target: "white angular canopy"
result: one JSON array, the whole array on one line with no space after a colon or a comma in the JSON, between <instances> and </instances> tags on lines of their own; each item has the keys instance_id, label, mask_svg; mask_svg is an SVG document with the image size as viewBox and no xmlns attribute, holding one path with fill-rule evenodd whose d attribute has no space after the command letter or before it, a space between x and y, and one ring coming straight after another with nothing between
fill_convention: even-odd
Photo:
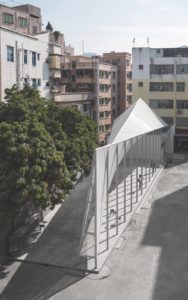
<instances>
[{"instance_id":1,"label":"white angular canopy","mask_svg":"<svg viewBox=\"0 0 188 300\"><path fill-rule=\"evenodd\" d=\"M115 120L113 125L111 134L108 141L108 144L117 143L134 137L154 130L159 129L167 125L164 121L155 114L152 110L142 99L138 99L130 108L123 113L116 119Z\"/></svg>"}]
</instances>

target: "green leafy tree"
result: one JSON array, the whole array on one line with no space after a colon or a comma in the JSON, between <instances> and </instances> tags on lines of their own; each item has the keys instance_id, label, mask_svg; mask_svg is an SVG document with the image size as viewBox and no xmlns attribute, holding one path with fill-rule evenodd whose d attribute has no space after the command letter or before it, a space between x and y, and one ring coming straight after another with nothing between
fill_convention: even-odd
<instances>
[{"instance_id":1,"label":"green leafy tree","mask_svg":"<svg viewBox=\"0 0 188 300\"><path fill-rule=\"evenodd\" d=\"M53 208L55 204L61 202L69 192L72 187L75 175L79 171L88 173L90 168L92 156L92 152L96 145L97 136L95 124L88 118L76 110L69 108L61 108L54 104L40 97L39 92L29 87L19 91L15 85L12 89L6 90L7 103L0 103L0 205L0 217L14 217L21 207L31 204L35 207L45 208L49 206Z\"/></svg>"},{"instance_id":2,"label":"green leafy tree","mask_svg":"<svg viewBox=\"0 0 188 300\"><path fill-rule=\"evenodd\" d=\"M64 151L65 159L67 166L69 170L73 176L78 172L88 174L90 170L93 153L96 146L97 138L97 129L96 125L90 118L85 115L80 113L77 109L71 107L59 108L54 104L52 102L48 107L48 116L47 120L51 120L48 123L48 129L54 138L56 142L58 147ZM64 137L60 138L63 131L66 135L66 142L62 145L63 138ZM58 127L60 123L61 128ZM63 145L67 145L64 148Z\"/></svg>"}]
</instances>

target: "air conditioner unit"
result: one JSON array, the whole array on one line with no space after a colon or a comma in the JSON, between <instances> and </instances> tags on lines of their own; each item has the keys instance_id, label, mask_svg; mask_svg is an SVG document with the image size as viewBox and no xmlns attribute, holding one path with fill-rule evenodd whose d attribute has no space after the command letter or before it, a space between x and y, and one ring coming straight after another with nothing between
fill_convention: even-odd
<instances>
[{"instance_id":1,"label":"air conditioner unit","mask_svg":"<svg viewBox=\"0 0 188 300\"><path fill-rule=\"evenodd\" d=\"M178 115L183 114L183 110L182 109L178 109L177 112L177 114L180 114Z\"/></svg>"}]
</instances>

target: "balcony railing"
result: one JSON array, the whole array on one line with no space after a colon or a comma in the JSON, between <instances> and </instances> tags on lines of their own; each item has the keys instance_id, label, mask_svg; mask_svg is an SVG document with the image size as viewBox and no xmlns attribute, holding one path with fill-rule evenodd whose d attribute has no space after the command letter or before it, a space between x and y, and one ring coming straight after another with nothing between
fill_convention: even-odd
<instances>
[{"instance_id":1,"label":"balcony railing","mask_svg":"<svg viewBox=\"0 0 188 300\"><path fill-rule=\"evenodd\" d=\"M94 93L64 93L66 94L56 95L54 100L57 102L75 102L91 100L95 100L96 96Z\"/></svg>"},{"instance_id":2,"label":"balcony railing","mask_svg":"<svg viewBox=\"0 0 188 300\"><path fill-rule=\"evenodd\" d=\"M85 69L90 68L97 68L97 63L93 62L77 63L77 61L75 65L74 65L71 63L63 63L62 65L62 69L74 69L87 68Z\"/></svg>"}]
</instances>

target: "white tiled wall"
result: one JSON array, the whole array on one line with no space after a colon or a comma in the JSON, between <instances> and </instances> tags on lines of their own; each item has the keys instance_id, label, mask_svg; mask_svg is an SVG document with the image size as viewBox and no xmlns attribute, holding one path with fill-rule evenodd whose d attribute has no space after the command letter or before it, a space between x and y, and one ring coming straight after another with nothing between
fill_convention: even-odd
<instances>
[{"instance_id":1,"label":"white tiled wall","mask_svg":"<svg viewBox=\"0 0 188 300\"><path fill-rule=\"evenodd\" d=\"M6 29L0 28L1 57L0 62L1 66L0 67L1 74L0 79L1 89L2 93L0 97L3 101L4 95L4 88L11 88L13 84L19 84L21 88L23 86L24 78L28 78L30 84L32 84L32 79L41 79L41 86L37 88L41 91L41 95L46 98L50 98L49 88L46 84L49 80L49 65L46 61L49 55L48 52L49 47L48 44L48 33L42 34L34 37L22 34L12 31ZM14 62L7 61L7 46L10 46L14 48ZM36 59L36 66L32 66L32 51L40 54L40 60ZM28 63L24 65L23 56L23 51L24 49L28 51Z\"/></svg>"}]
</instances>

